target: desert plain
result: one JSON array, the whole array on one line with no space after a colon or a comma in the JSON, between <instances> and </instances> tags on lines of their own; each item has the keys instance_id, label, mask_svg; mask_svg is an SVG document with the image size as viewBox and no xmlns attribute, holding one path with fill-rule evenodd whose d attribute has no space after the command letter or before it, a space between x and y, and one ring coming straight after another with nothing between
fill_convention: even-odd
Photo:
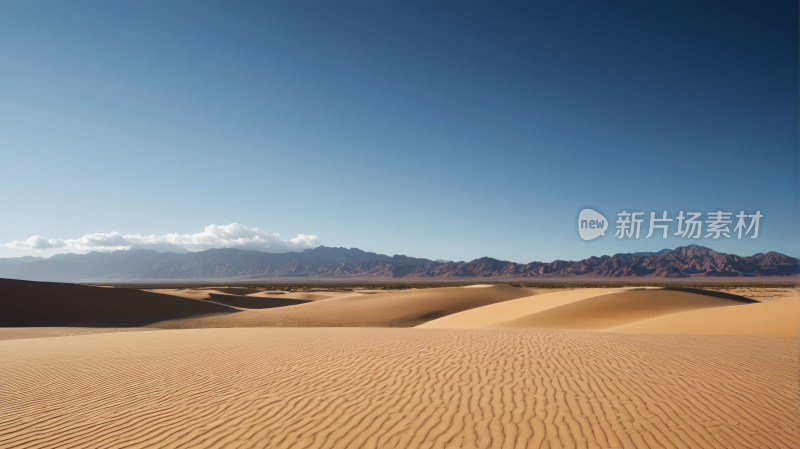
<instances>
[{"instance_id":1,"label":"desert plain","mask_svg":"<svg viewBox=\"0 0 800 449\"><path fill-rule=\"evenodd\" d=\"M739 288L724 292L698 288L623 287L619 288L533 288L491 285L394 290L312 291L272 291L240 288L156 289L142 290L0 279L0 448L495 448L499 449L698 448L800 448L800 404L798 327L800 292L797 288Z\"/></svg>"}]
</instances>

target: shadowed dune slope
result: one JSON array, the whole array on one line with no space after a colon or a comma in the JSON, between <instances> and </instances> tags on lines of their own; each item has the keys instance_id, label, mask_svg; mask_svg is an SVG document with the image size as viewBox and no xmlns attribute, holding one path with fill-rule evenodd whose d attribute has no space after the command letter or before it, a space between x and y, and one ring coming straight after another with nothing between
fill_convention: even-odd
<instances>
[{"instance_id":1,"label":"shadowed dune slope","mask_svg":"<svg viewBox=\"0 0 800 449\"><path fill-rule=\"evenodd\" d=\"M74 284L39 282L4 279L0 280L0 327L32 326L110 320L144 319L164 316L181 317L236 312L232 308L212 303L130 289L94 287Z\"/></svg>"},{"instance_id":2,"label":"shadowed dune slope","mask_svg":"<svg viewBox=\"0 0 800 449\"><path fill-rule=\"evenodd\" d=\"M506 285L491 285L479 288L471 287L450 287L381 292L356 292L331 298L309 302L301 305L259 310L249 310L232 315L166 321L153 325L162 328L263 327L412 327L443 316L482 306L554 291L550 289L536 289L515 287Z\"/></svg>"},{"instance_id":3,"label":"shadowed dune slope","mask_svg":"<svg viewBox=\"0 0 800 449\"><path fill-rule=\"evenodd\" d=\"M734 306L755 303L750 299L731 295L723 297L685 291L650 288L611 289L585 289L519 299L456 314L426 323L420 327L435 328L447 327L454 328L464 327L477 328L537 328L591 330L603 330L666 315L695 310Z\"/></svg>"},{"instance_id":4,"label":"shadowed dune slope","mask_svg":"<svg viewBox=\"0 0 800 449\"><path fill-rule=\"evenodd\" d=\"M721 291L700 289L701 288L679 287L661 287L662 290L675 291L680 291L699 294L721 298L731 299L732 300L745 303L758 303L759 301L739 295Z\"/></svg>"},{"instance_id":5,"label":"shadowed dune slope","mask_svg":"<svg viewBox=\"0 0 800 449\"><path fill-rule=\"evenodd\" d=\"M414 448L641 449L797 449L800 445L797 339L725 336L639 335L597 332L518 329L213 329L127 333L0 342L0 447L5 449L120 448L410 449Z\"/></svg>"},{"instance_id":6,"label":"shadowed dune slope","mask_svg":"<svg viewBox=\"0 0 800 449\"><path fill-rule=\"evenodd\" d=\"M223 294L243 296L258 293L262 291L257 289L241 288L215 288L213 290Z\"/></svg>"},{"instance_id":7,"label":"shadowed dune slope","mask_svg":"<svg viewBox=\"0 0 800 449\"><path fill-rule=\"evenodd\" d=\"M282 297L255 297L239 295L227 295L209 294L209 301L223 304L234 307L245 309L262 309L291 306L304 304L311 301Z\"/></svg>"},{"instance_id":8,"label":"shadowed dune slope","mask_svg":"<svg viewBox=\"0 0 800 449\"><path fill-rule=\"evenodd\" d=\"M797 337L800 326L800 299L792 298L742 306L695 310L653 318L607 329L612 332L670 334L719 335L748 335Z\"/></svg>"}]
</instances>

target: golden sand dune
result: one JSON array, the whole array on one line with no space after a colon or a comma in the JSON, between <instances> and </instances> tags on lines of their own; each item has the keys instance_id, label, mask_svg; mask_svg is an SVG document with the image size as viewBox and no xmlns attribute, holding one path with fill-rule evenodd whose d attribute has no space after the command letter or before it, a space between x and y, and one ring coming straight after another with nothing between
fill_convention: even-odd
<instances>
[{"instance_id":1,"label":"golden sand dune","mask_svg":"<svg viewBox=\"0 0 800 449\"><path fill-rule=\"evenodd\" d=\"M768 302L736 307L729 307L690 311L649 319L607 329L612 332L675 334L713 335L749 335L797 337L800 326L800 299L780 299Z\"/></svg>"},{"instance_id":2,"label":"golden sand dune","mask_svg":"<svg viewBox=\"0 0 800 449\"><path fill-rule=\"evenodd\" d=\"M575 448L713 448L792 449L800 446L797 339L745 337L638 335L595 332L510 329L205 329L98 335L0 342L0 447L11 448L479 448L550 449Z\"/></svg>"},{"instance_id":3,"label":"golden sand dune","mask_svg":"<svg viewBox=\"0 0 800 449\"><path fill-rule=\"evenodd\" d=\"M707 294L699 290L685 290L650 288L601 289L581 289L513 300L474 309L451 315L422 324L421 328L537 328L587 330L612 330L675 315L683 316L695 313L699 317L695 322L702 327L703 317L713 321L716 313L722 313L718 308L728 309L734 307L740 311L737 315L747 320L748 310L754 311L753 307L762 305L747 298L714 292ZM681 322L677 317L672 321L661 321L661 333L681 333L678 328L670 328L667 323ZM760 315L769 319L770 312L781 314L777 308L758 309L766 311ZM736 320L724 324L729 327L737 326ZM646 326L642 325L634 328L646 333ZM710 325L707 329L711 335L715 333ZM780 333L768 335L786 335Z\"/></svg>"},{"instance_id":4,"label":"golden sand dune","mask_svg":"<svg viewBox=\"0 0 800 449\"><path fill-rule=\"evenodd\" d=\"M492 324L508 321L549 309L603 294L624 291L620 289L588 288L556 292L535 296L526 297L473 309L434 320L419 326L425 328L473 328L492 327Z\"/></svg>"},{"instance_id":5,"label":"golden sand dune","mask_svg":"<svg viewBox=\"0 0 800 449\"><path fill-rule=\"evenodd\" d=\"M294 306L257 310L247 310L234 314L164 321L152 326L169 329L184 328L236 327L341 327L345 326L370 327L412 327L433 319L470 309L513 299L552 292L552 289L536 289L515 287L506 285L493 285L482 288L460 287L434 288L380 292L355 292Z\"/></svg>"}]
</instances>

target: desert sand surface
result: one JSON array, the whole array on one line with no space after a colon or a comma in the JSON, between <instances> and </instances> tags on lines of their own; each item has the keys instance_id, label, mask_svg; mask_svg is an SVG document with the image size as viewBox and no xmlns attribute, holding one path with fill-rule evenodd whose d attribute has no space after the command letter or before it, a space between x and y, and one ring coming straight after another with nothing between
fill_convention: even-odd
<instances>
[{"instance_id":1,"label":"desert sand surface","mask_svg":"<svg viewBox=\"0 0 800 449\"><path fill-rule=\"evenodd\" d=\"M7 448L495 448L800 448L797 339L735 336L638 335L597 332L524 329L265 329L210 329L110 334L0 342L0 447Z\"/></svg>"},{"instance_id":2,"label":"desert sand surface","mask_svg":"<svg viewBox=\"0 0 800 449\"><path fill-rule=\"evenodd\" d=\"M9 340L39 338L66 337L95 334L102 334L114 332L129 332L156 331L160 329L138 326L140 327L74 327L51 326L39 326L35 327L4 327L0 328L0 340Z\"/></svg>"},{"instance_id":3,"label":"desert sand surface","mask_svg":"<svg viewBox=\"0 0 800 449\"><path fill-rule=\"evenodd\" d=\"M0 448L381 448L646 449L800 448L800 389L797 333L800 297L781 293L764 302L724 293L661 288L531 289L499 285L391 291L325 292L326 298L297 297L295 293L215 289L161 293L105 288L102 295L91 287L16 281L14 293L30 304L13 304L13 294L0 298L3 313L21 311L24 325L38 309L50 317L103 317L90 325L13 326L0 331ZM250 302L276 301L304 301L295 305L255 309Z\"/></svg>"}]
</instances>

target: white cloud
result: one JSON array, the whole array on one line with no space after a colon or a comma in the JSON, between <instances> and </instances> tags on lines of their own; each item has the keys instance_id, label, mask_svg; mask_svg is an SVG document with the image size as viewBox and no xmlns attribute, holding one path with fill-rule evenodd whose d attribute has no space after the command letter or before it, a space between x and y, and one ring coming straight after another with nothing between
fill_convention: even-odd
<instances>
[{"instance_id":1,"label":"white cloud","mask_svg":"<svg viewBox=\"0 0 800 449\"><path fill-rule=\"evenodd\" d=\"M10 248L19 249L23 249L39 251L55 248L61 248L65 246L64 241L55 239L51 240L46 239L40 236L35 235L23 241L15 241L5 245Z\"/></svg>"},{"instance_id":2,"label":"white cloud","mask_svg":"<svg viewBox=\"0 0 800 449\"><path fill-rule=\"evenodd\" d=\"M95 250L111 250L126 249L135 244L150 244L167 243L180 246L191 251L199 251L212 248L228 247L277 253L301 250L318 246L322 243L317 236L301 234L289 240L282 239L279 234L271 234L256 228L251 228L235 223L221 226L212 225L205 228L203 232L195 234L173 234L144 236L140 235L122 235L116 232L88 234L80 238L63 240L55 239L50 240L36 235L24 240L18 240L4 245L8 248L38 251L59 248L78 251Z\"/></svg>"}]
</instances>

